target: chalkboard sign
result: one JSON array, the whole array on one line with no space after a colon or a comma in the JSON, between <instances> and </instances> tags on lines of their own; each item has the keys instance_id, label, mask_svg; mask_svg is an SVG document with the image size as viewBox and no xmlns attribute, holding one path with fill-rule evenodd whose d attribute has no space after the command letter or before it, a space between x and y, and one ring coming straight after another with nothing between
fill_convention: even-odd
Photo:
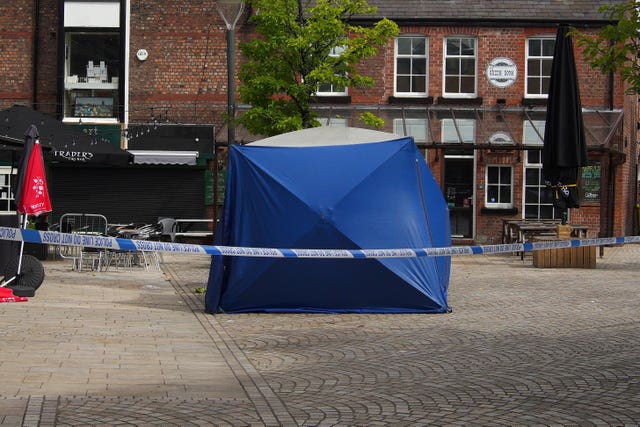
<instances>
[{"instance_id":1,"label":"chalkboard sign","mask_svg":"<svg viewBox=\"0 0 640 427\"><path fill-rule=\"evenodd\" d=\"M581 196L583 203L600 202L601 167L600 164L593 163L582 167L581 180Z\"/></svg>"},{"instance_id":2,"label":"chalkboard sign","mask_svg":"<svg viewBox=\"0 0 640 427\"><path fill-rule=\"evenodd\" d=\"M209 205L213 204L214 196L214 176L211 170L205 170L205 204ZM227 171L227 169L225 168L217 171L218 176L217 203L219 205L224 205Z\"/></svg>"},{"instance_id":3,"label":"chalkboard sign","mask_svg":"<svg viewBox=\"0 0 640 427\"><path fill-rule=\"evenodd\" d=\"M205 172L205 205L209 205L213 204L214 194L214 182L213 175L212 171L207 169Z\"/></svg>"},{"instance_id":4,"label":"chalkboard sign","mask_svg":"<svg viewBox=\"0 0 640 427\"><path fill-rule=\"evenodd\" d=\"M219 206L224 204L225 196L226 185L227 173L227 169L225 168L218 171L218 198L217 202Z\"/></svg>"}]
</instances>

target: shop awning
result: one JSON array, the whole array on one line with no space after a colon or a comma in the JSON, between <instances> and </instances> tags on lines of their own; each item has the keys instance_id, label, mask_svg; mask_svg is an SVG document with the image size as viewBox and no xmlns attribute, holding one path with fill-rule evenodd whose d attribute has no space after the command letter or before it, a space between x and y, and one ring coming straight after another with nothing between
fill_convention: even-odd
<instances>
[{"instance_id":1,"label":"shop awning","mask_svg":"<svg viewBox=\"0 0 640 427\"><path fill-rule=\"evenodd\" d=\"M21 150L23 146L24 140L22 140L2 135L0 135L0 150Z\"/></svg>"},{"instance_id":2,"label":"shop awning","mask_svg":"<svg viewBox=\"0 0 640 427\"><path fill-rule=\"evenodd\" d=\"M128 150L134 157L133 164L150 164L173 165L196 165L198 156L199 155L198 151L177 151L155 150Z\"/></svg>"},{"instance_id":3,"label":"shop awning","mask_svg":"<svg viewBox=\"0 0 640 427\"><path fill-rule=\"evenodd\" d=\"M0 133L6 137L15 140L23 140L26 129L32 124L37 127L46 160L60 164L126 166L130 160L130 155L125 151L96 135L89 135L71 125L65 124L54 117L45 113L20 105L14 105L8 109L0 111Z\"/></svg>"}]
</instances>

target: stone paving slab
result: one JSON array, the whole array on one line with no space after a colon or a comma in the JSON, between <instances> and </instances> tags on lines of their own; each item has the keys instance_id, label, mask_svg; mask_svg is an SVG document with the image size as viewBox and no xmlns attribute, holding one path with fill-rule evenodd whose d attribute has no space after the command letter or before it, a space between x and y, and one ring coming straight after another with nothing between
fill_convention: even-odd
<instances>
[{"instance_id":1,"label":"stone paving slab","mask_svg":"<svg viewBox=\"0 0 640 427\"><path fill-rule=\"evenodd\" d=\"M462 425L640 425L640 292L640 245L606 248L595 270L532 268L530 254L523 262L517 255L454 256L449 300L454 312L440 315L336 314L204 314L202 297L193 290L207 284L208 257L184 255L164 256L163 273L155 271L70 272L66 263L45 262L47 277L37 296L26 303L0 304L0 426L163 425L293 426Z\"/></svg>"}]
</instances>

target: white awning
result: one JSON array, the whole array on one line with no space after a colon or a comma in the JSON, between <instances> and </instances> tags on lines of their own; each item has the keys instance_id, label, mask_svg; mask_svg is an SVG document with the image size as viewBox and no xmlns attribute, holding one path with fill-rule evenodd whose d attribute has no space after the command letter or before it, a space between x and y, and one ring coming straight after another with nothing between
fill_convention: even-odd
<instances>
[{"instance_id":1,"label":"white awning","mask_svg":"<svg viewBox=\"0 0 640 427\"><path fill-rule=\"evenodd\" d=\"M174 151L152 150L127 150L134 155L134 164L154 164L177 165L196 165L198 156L199 155L198 151Z\"/></svg>"}]
</instances>

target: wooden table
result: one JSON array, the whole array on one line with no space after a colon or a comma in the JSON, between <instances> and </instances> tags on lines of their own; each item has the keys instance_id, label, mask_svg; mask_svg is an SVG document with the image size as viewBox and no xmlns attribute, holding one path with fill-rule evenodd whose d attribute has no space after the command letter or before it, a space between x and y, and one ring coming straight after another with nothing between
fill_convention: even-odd
<instances>
[{"instance_id":1,"label":"wooden table","mask_svg":"<svg viewBox=\"0 0 640 427\"><path fill-rule=\"evenodd\" d=\"M561 221L511 220L503 220L503 229L502 242L507 244L516 243L524 243L541 238L550 238L557 239L557 229ZM586 238L588 234L588 226L570 224L571 228L571 238ZM520 252L521 259L524 259L524 252Z\"/></svg>"},{"instance_id":2,"label":"wooden table","mask_svg":"<svg viewBox=\"0 0 640 427\"><path fill-rule=\"evenodd\" d=\"M539 268L587 268L589 269L596 268L596 246L585 246L583 247L574 247L566 248L546 249L533 251L533 266ZM553 237L541 236L533 239L536 241L557 241L558 239Z\"/></svg>"},{"instance_id":3,"label":"wooden table","mask_svg":"<svg viewBox=\"0 0 640 427\"><path fill-rule=\"evenodd\" d=\"M557 228L560 223L559 221L541 221L519 220L503 220L502 243L524 243L532 240L532 238L542 236L551 236L557 234ZM586 238L588 233L588 226L569 224L572 228L571 236L577 238Z\"/></svg>"}]
</instances>

